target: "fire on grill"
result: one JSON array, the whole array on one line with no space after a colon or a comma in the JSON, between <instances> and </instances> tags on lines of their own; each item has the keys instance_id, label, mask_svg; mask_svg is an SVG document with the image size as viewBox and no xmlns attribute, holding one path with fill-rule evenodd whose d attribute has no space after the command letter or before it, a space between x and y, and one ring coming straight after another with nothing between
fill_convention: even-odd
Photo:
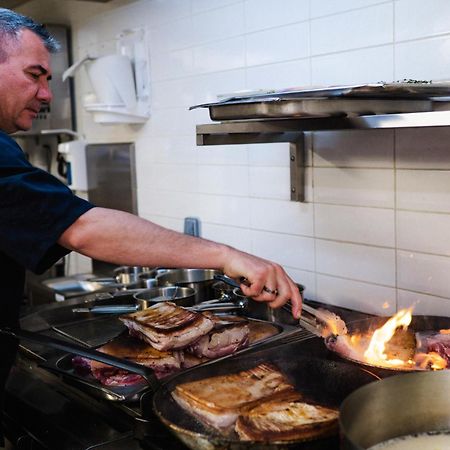
<instances>
[{"instance_id":1,"label":"fire on grill","mask_svg":"<svg viewBox=\"0 0 450 450\"><path fill-rule=\"evenodd\" d=\"M408 328L412 320L412 308L399 310L381 326L373 330L360 333L356 332L345 334L332 334L325 338L326 347L345 358L378 367L402 370L440 370L448 367L450 360L450 329L443 329L435 331L421 331L415 332Z\"/></svg>"}]
</instances>

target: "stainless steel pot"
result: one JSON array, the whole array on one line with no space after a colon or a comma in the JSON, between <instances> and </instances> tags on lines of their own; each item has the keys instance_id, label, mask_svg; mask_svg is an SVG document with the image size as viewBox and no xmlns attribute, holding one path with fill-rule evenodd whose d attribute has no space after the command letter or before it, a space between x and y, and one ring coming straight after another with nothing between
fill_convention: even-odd
<instances>
[{"instance_id":1,"label":"stainless steel pot","mask_svg":"<svg viewBox=\"0 0 450 450\"><path fill-rule=\"evenodd\" d=\"M189 287L195 290L195 303L199 303L211 299L215 297L212 287L214 283L214 276L220 273L219 271L211 269L171 269L164 273L159 275L156 277L158 286L171 286L176 285L178 286Z\"/></svg>"},{"instance_id":2,"label":"stainless steel pot","mask_svg":"<svg viewBox=\"0 0 450 450\"><path fill-rule=\"evenodd\" d=\"M444 370L437 372L417 372L393 376L364 386L355 391L346 398L340 409L340 428L344 450L365 450L377 444L397 437L433 431L445 431L450 430L450 397L448 393L450 389L450 371Z\"/></svg>"},{"instance_id":3,"label":"stainless steel pot","mask_svg":"<svg viewBox=\"0 0 450 450\"><path fill-rule=\"evenodd\" d=\"M173 286L166 286L164 287L155 287L143 290L133 295L136 300L139 310L145 309L159 302L170 301L180 306L192 306L195 302L195 290L189 287Z\"/></svg>"}]
</instances>

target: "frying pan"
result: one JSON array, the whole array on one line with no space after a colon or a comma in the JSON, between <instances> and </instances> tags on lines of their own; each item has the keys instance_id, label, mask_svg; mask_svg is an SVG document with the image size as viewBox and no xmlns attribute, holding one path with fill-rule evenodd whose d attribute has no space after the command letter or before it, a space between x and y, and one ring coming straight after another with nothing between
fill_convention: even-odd
<instances>
[{"instance_id":1,"label":"frying pan","mask_svg":"<svg viewBox=\"0 0 450 450\"><path fill-rule=\"evenodd\" d=\"M450 371L418 372L394 376L371 384L356 390L343 402L340 413L340 428L343 439L342 444L342 450L361 450L370 448L374 445L397 437L439 431L449 433L450 415L450 396L447 394L450 388ZM438 446L442 449L449 447ZM419 448L417 442L415 448Z\"/></svg>"},{"instance_id":2,"label":"frying pan","mask_svg":"<svg viewBox=\"0 0 450 450\"><path fill-rule=\"evenodd\" d=\"M322 405L337 408L348 394L359 387L378 379L376 375L361 367L341 362L325 360L301 355L296 356L299 342L265 349L214 361L187 370L164 381L157 380L152 370L144 366L117 358L76 344L40 334L23 330L0 329L0 333L79 355L121 368L140 375L148 382L150 389L140 398L142 415L149 418L154 414L183 442L194 450L207 449L255 449L270 450L275 449L328 450L339 447L338 435L313 441L268 442L268 443L239 441L237 437L225 437L201 424L180 407L172 398L170 393L177 384L217 375L226 374L249 369L263 362L272 362L282 371L305 397Z\"/></svg>"},{"instance_id":3,"label":"frying pan","mask_svg":"<svg viewBox=\"0 0 450 450\"><path fill-rule=\"evenodd\" d=\"M263 349L250 354L245 354L211 364L195 368L190 371L176 375L163 384L153 396L153 408L156 415L180 440L190 448L196 450L231 449L235 450L246 449L300 449L304 450L333 449L339 446L338 435L312 441L299 440L262 442L248 441L240 441L237 435L225 436L201 423L187 412L174 401L171 394L176 385L209 377L233 373L252 368L261 363L271 362L284 373L306 399L329 407L338 408L345 397L355 389L378 379L375 375L361 367L340 362L321 359L298 354L298 343Z\"/></svg>"},{"instance_id":4,"label":"frying pan","mask_svg":"<svg viewBox=\"0 0 450 450\"><path fill-rule=\"evenodd\" d=\"M450 328L450 317L432 316L418 316L413 316L408 329L414 332L431 331L437 331L441 329L446 329ZM344 360L354 363L372 370L377 368L376 373L380 376L386 376L393 375L400 372L421 371L425 369L415 368L387 367L353 359L348 356L328 347L331 353ZM347 323L347 327L349 335L356 334L362 334L371 333L375 330L383 325L390 317L373 317L371 318L358 320Z\"/></svg>"}]
</instances>

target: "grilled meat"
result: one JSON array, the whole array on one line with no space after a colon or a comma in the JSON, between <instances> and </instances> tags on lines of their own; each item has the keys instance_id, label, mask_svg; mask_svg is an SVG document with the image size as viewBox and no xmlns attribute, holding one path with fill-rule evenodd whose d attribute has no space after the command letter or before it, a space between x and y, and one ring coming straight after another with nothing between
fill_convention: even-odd
<instances>
[{"instance_id":1,"label":"grilled meat","mask_svg":"<svg viewBox=\"0 0 450 450\"><path fill-rule=\"evenodd\" d=\"M240 349L249 345L249 328L248 321L242 318L230 316L222 318L211 313L204 313L213 321L214 327L209 333L202 337L185 350L192 353L198 357L215 358L231 354Z\"/></svg>"},{"instance_id":2,"label":"grilled meat","mask_svg":"<svg viewBox=\"0 0 450 450\"><path fill-rule=\"evenodd\" d=\"M234 374L218 376L178 385L172 393L173 398L184 408L192 414L198 417L204 422L222 432L227 432L231 430L240 412L243 407L253 405L262 399L271 399L294 389L285 376L274 366L270 364L261 364L257 367Z\"/></svg>"},{"instance_id":3,"label":"grilled meat","mask_svg":"<svg viewBox=\"0 0 450 450\"><path fill-rule=\"evenodd\" d=\"M242 440L263 441L275 441L308 440L326 437L337 433L338 427L338 411L304 402L301 395L295 391L288 394L285 398L266 401L247 409L239 415L234 429Z\"/></svg>"},{"instance_id":4,"label":"grilled meat","mask_svg":"<svg viewBox=\"0 0 450 450\"><path fill-rule=\"evenodd\" d=\"M429 331L427 332L420 332L416 333L417 348L418 352L428 353L430 352L434 352L438 354L447 362L447 367L450 367L450 334L446 332L441 332Z\"/></svg>"},{"instance_id":5,"label":"grilled meat","mask_svg":"<svg viewBox=\"0 0 450 450\"><path fill-rule=\"evenodd\" d=\"M167 352L154 349L153 347L142 341L129 336L119 336L119 337L98 348L98 351L146 366L153 370L157 378L162 378L171 374L180 369L183 362L183 353L178 351ZM96 361L76 356L73 360L74 365L82 370L88 368L94 377L99 380L102 384L110 386L121 386L132 385L142 381L142 377L124 370Z\"/></svg>"},{"instance_id":6,"label":"grilled meat","mask_svg":"<svg viewBox=\"0 0 450 450\"><path fill-rule=\"evenodd\" d=\"M178 306L171 302L161 302L142 311L122 316L118 318L126 325L129 330L130 335L137 337L147 342L156 349L161 351L185 348L210 331L214 326L213 321L209 318L201 313L194 312Z\"/></svg>"}]
</instances>

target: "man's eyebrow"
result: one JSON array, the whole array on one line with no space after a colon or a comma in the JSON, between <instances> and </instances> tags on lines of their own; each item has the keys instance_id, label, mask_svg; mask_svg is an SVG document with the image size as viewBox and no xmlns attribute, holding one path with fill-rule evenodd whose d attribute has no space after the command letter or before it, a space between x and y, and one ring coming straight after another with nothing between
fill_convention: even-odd
<instances>
[{"instance_id":1,"label":"man's eyebrow","mask_svg":"<svg viewBox=\"0 0 450 450\"><path fill-rule=\"evenodd\" d=\"M43 75L45 75L49 73L49 71L42 66L38 64L37 65L33 65L29 67L30 69L39 70L39 72ZM51 80L51 75L49 75L48 80Z\"/></svg>"}]
</instances>

